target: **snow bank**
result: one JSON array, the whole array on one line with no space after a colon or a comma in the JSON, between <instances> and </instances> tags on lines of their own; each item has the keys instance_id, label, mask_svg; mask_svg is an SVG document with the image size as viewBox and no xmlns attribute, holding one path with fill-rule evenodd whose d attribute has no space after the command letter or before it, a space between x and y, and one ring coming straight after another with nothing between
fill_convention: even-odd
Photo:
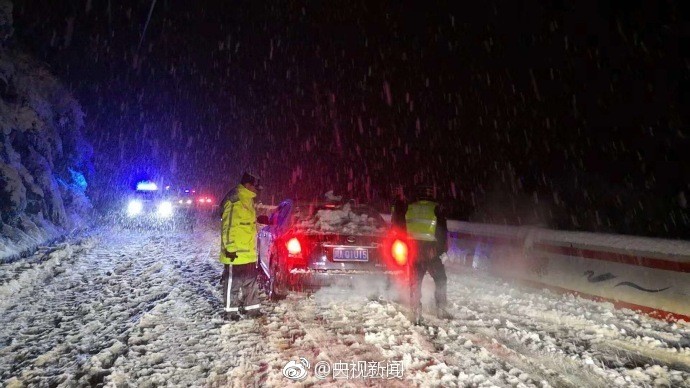
<instances>
[{"instance_id":1,"label":"snow bank","mask_svg":"<svg viewBox=\"0 0 690 388\"><path fill-rule=\"evenodd\" d=\"M62 234L67 230L78 227L90 206L86 193L86 174L90 173L92 148L84 139L81 131L84 115L79 104L72 96L43 65L12 47L11 2L0 0L0 261L5 261Z\"/></svg>"}]
</instances>

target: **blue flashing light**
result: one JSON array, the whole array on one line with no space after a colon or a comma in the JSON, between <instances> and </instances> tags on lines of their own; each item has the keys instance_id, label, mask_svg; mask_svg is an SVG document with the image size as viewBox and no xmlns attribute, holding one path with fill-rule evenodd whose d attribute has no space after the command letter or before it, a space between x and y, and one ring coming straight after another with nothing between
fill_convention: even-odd
<instances>
[{"instance_id":1,"label":"blue flashing light","mask_svg":"<svg viewBox=\"0 0 690 388\"><path fill-rule=\"evenodd\" d=\"M137 191L154 191L158 190L158 186L154 182L148 181L142 181L137 183L136 188Z\"/></svg>"}]
</instances>

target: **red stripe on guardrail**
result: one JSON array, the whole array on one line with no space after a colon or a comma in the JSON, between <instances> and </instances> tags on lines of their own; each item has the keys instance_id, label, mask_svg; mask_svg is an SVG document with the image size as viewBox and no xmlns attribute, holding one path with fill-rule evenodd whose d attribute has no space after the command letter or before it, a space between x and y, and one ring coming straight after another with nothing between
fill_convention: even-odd
<instances>
[{"instance_id":1,"label":"red stripe on guardrail","mask_svg":"<svg viewBox=\"0 0 690 388\"><path fill-rule=\"evenodd\" d=\"M535 248L539 250L567 256L580 257L604 261L620 263L670 271L690 273L690 261L682 262L672 261L641 256L635 256L626 254L611 252L560 246L545 244L535 244Z\"/></svg>"},{"instance_id":2,"label":"red stripe on guardrail","mask_svg":"<svg viewBox=\"0 0 690 388\"><path fill-rule=\"evenodd\" d=\"M659 309L618 300L581 292L547 284L540 282L522 279L517 279L518 282L534 288L544 288L563 294L571 294L580 297L598 302L611 302L617 309L625 308L643 313L654 318L670 321L678 321L680 320L690 322L690 316Z\"/></svg>"}]
</instances>

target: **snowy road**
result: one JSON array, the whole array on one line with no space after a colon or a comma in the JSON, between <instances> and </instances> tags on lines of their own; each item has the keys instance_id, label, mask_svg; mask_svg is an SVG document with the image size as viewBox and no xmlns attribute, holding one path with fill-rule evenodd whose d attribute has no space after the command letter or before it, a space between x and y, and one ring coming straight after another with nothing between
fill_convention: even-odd
<instances>
[{"instance_id":1,"label":"snowy road","mask_svg":"<svg viewBox=\"0 0 690 388\"><path fill-rule=\"evenodd\" d=\"M330 377L319 381L311 368L304 382L329 385L372 386L552 386L556 387L665 386L690 386L690 325L665 323L603 304L507 284L480 274L450 268L449 295L455 320L441 322L428 315L423 326L413 326L406 317L407 311L398 304L368 300L368 290L328 288L311 295L296 295L267 307L267 317L230 323L221 320L218 286L220 267L216 260L217 233L206 229L189 235L176 232L138 231L104 228L81 242L45 249L26 260L0 266L0 383L5 386L107 385L168 386L281 386L293 383L281 373L286 362L304 357L312 367L321 360L332 367ZM403 360L402 379L381 379L397 374L385 369ZM425 295L431 295L432 280L425 280ZM384 366L378 374L370 365Z\"/></svg>"}]
</instances>

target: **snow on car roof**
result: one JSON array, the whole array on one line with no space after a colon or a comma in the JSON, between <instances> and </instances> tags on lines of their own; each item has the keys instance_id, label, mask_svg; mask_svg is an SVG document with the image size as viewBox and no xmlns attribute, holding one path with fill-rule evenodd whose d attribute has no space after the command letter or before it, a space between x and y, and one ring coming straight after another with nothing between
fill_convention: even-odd
<instances>
[{"instance_id":1,"label":"snow on car roof","mask_svg":"<svg viewBox=\"0 0 690 388\"><path fill-rule=\"evenodd\" d=\"M349 203L339 206L334 206L333 208L317 207L315 212L311 211L315 207L298 207L295 212L295 228L305 230L306 233L315 234L332 233L354 235L366 235L384 233L386 229L386 225L380 217L368 207L364 206L354 206Z\"/></svg>"}]
</instances>

